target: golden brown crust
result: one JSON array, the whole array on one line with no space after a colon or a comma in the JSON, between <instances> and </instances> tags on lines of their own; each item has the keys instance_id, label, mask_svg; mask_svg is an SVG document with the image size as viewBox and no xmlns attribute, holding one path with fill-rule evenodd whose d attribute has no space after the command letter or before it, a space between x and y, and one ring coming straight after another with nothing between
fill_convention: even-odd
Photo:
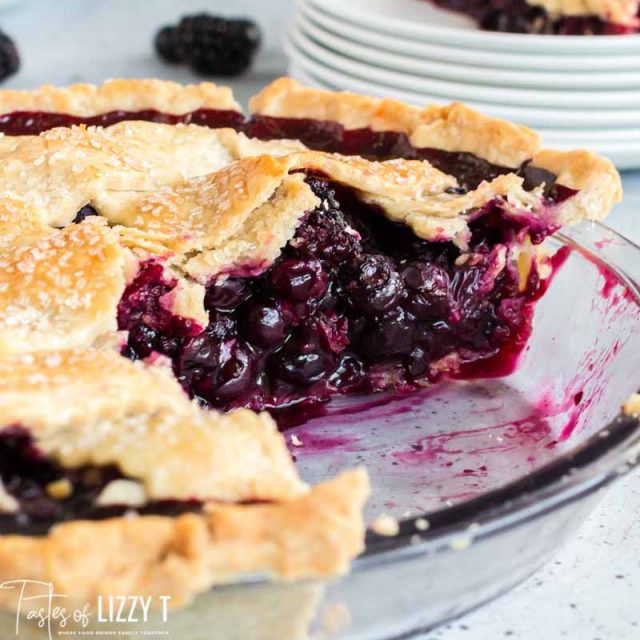
<instances>
[{"instance_id":1,"label":"golden brown crust","mask_svg":"<svg viewBox=\"0 0 640 640\"><path fill-rule=\"evenodd\" d=\"M235 159L228 150L225 141L227 136L236 137L235 131L183 125L172 126L143 122L123 122L108 128L78 127L53 129L39 135L0 138L0 195L10 194L31 205L50 226L62 226L70 223L79 209L89 203L114 222L119 222L117 212L140 199L139 193L162 188L184 180L213 172L227 165Z\"/></svg>"},{"instance_id":2,"label":"golden brown crust","mask_svg":"<svg viewBox=\"0 0 640 640\"><path fill-rule=\"evenodd\" d=\"M578 191L576 195L570 198L560 206L562 224L573 224L583 219L596 221L604 219L614 205L622 199L622 185L620 176L611 161L584 150L566 151L542 150L533 157L531 165L551 171L557 176L557 183Z\"/></svg>"},{"instance_id":3,"label":"golden brown crust","mask_svg":"<svg viewBox=\"0 0 640 640\"><path fill-rule=\"evenodd\" d=\"M282 249L293 236L301 217L318 204L318 200L306 184L302 174L285 175L269 199L243 216L242 224L238 226L235 234L216 244L210 249L190 258L184 263L183 270L197 281L206 282L215 274L224 274L235 267L242 266L260 270L269 266L279 255Z\"/></svg>"},{"instance_id":4,"label":"golden brown crust","mask_svg":"<svg viewBox=\"0 0 640 640\"><path fill-rule=\"evenodd\" d=\"M100 336L116 329L116 308L125 286L125 252L119 243L117 233L111 230L100 220L70 226L58 231L39 226L39 221L32 219L32 234L18 239L16 244L0 252L0 352L15 352L45 349L59 349L71 346L90 345Z\"/></svg>"},{"instance_id":5,"label":"golden brown crust","mask_svg":"<svg viewBox=\"0 0 640 640\"><path fill-rule=\"evenodd\" d=\"M259 152L262 142L250 142L232 130L212 130L204 127L159 125L137 122L119 124L107 129L86 128L58 129L35 136L0 138L0 265L0 352L91 346L96 339L116 329L116 308L127 282L136 274L136 257L123 246L128 235L136 237L132 244L160 255L191 248L201 230L206 238L217 219L225 219L231 227L242 228L241 209L247 217L263 201L259 184L266 184L265 198L282 180L283 171L279 168L275 180L268 178L269 163L281 167L270 155L262 161L246 160L256 166L246 199L235 188L233 174L215 171L231 164L240 152L249 156ZM177 314L205 325L208 319L203 304L204 291L201 285L179 278L177 287L163 303ZM156 202L172 203L169 191L175 187L177 197L185 198L180 204L181 221L167 214L164 226L168 243L157 242L154 224L157 212ZM70 225L78 210L89 203L104 217L90 218L81 225ZM191 192L201 199L211 195L210 219L202 220L197 214L198 202L187 197ZM317 202L307 187L298 187L305 192L296 201L299 216ZM264 248L273 259L286 239L275 248L265 242ZM118 230L107 226L105 222L131 224L130 228ZM210 182L199 180L199 176L212 171ZM226 214L222 208L225 201L235 205ZM279 145L268 143L269 151L276 153ZM182 227L186 241L175 231ZM247 251L248 236L240 250ZM180 275L167 272L168 280ZM223 237L224 224L216 232Z\"/></svg>"},{"instance_id":6,"label":"golden brown crust","mask_svg":"<svg viewBox=\"0 0 640 640\"><path fill-rule=\"evenodd\" d=\"M458 193L456 179L423 161L398 159L383 162L303 150L298 143L253 141L234 131L129 121L106 129L80 127L53 130L39 135L0 141L0 192L5 210L0 212L2 274L0 292L0 350L34 350L93 345L98 338L116 329L116 308L126 282L134 278L137 262L150 256L164 260L167 279L179 282L174 291L161 302L174 313L206 325L203 284L238 268L263 269L269 266L293 235L301 217L320 203L299 171L318 173L353 190L361 200L379 207L389 218L407 224L419 237L429 240L451 240L464 248L469 238L469 213L497 198L508 215L541 215L558 224L602 218L620 197L620 179L610 162L586 152L539 151L532 162L557 174L560 183L579 192L556 207L549 207L539 190L525 191L522 179L514 173L502 175L466 193ZM90 203L102 216L69 226L79 208Z\"/></svg>"},{"instance_id":7,"label":"golden brown crust","mask_svg":"<svg viewBox=\"0 0 640 640\"><path fill-rule=\"evenodd\" d=\"M459 103L444 106L432 105L423 110L421 121L409 134L409 141L415 148L434 148L454 152L467 152L500 166L517 167L530 158L541 147L541 140L537 133L523 126L513 124L504 120L489 117Z\"/></svg>"},{"instance_id":8,"label":"golden brown crust","mask_svg":"<svg viewBox=\"0 0 640 640\"><path fill-rule=\"evenodd\" d=\"M115 465L128 477L141 483L148 499L216 499L235 502L242 500L289 500L306 492L306 486L299 480L284 440L269 415L240 410L224 415L202 410L192 404L168 371L131 362L113 352L77 351L56 351L0 357L0 404L3 408L2 418L5 425L20 424L31 432L39 449L65 467Z\"/></svg>"},{"instance_id":9,"label":"golden brown crust","mask_svg":"<svg viewBox=\"0 0 640 640\"><path fill-rule=\"evenodd\" d=\"M638 13L639 5L638 0L525 0L532 5L542 7L553 17L574 16L598 16L606 21L632 26L640 24Z\"/></svg>"},{"instance_id":10,"label":"golden brown crust","mask_svg":"<svg viewBox=\"0 0 640 640\"><path fill-rule=\"evenodd\" d=\"M298 477L281 435L269 417L239 410L224 416L202 411L187 400L178 384L164 369L131 363L113 352L55 351L74 345L88 348L116 331L116 309L126 284L148 256L161 259L166 275L179 283L164 303L174 312L206 323L202 284L234 267L268 266L293 234L302 215L320 202L304 179L304 171L327 176L426 239L452 240L463 247L469 236L469 213L493 200L500 200L507 215L545 215L560 223L602 218L619 195L619 178L609 162L584 152L563 153L541 150L538 137L527 129L482 116L460 105L423 109L351 94L320 93L282 79L253 100L253 107L264 113L334 119L348 126L405 132L414 145L474 153L500 165L516 166L527 160L556 174L561 184L580 192L557 207L548 206L540 189L526 191L517 173L503 175L461 194L455 179L425 162L406 160L380 162L309 151L294 141L259 142L230 130L130 122L103 129L77 127L0 141L0 354L0 403L6 424L21 424L32 433L39 448L62 466L116 465L124 475L121 485L108 485L112 498L128 491L132 506L152 500L197 498L207 504L201 512L178 517L128 516L99 522L77 521L61 524L44 537L0 536L0 580L15 578L49 581L80 603L106 594L171 595L177 605L214 585L259 572L286 579L341 573L363 544L362 508L368 489L365 474L356 470L310 490ZM7 93L3 105L11 109L55 110L87 115L105 110L155 108L176 113L197 108L235 108L229 93L207 84L181 89L169 83L117 81L98 88L43 89L33 94ZM78 209L91 204L102 217L72 224ZM0 590L0 605L11 607L10 595ZM12 351L37 351L32 355L6 355Z\"/></svg>"},{"instance_id":11,"label":"golden brown crust","mask_svg":"<svg viewBox=\"0 0 640 640\"><path fill-rule=\"evenodd\" d=\"M393 99L383 99L347 92L331 92L307 87L290 78L281 77L270 84L249 100L250 113L274 117L305 118L339 122L348 129L355 129L367 127L377 131L394 131L409 133L420 123L421 109Z\"/></svg>"},{"instance_id":12,"label":"golden brown crust","mask_svg":"<svg viewBox=\"0 0 640 640\"><path fill-rule=\"evenodd\" d=\"M118 110L129 111L155 110L163 113L174 114L183 114L202 109L228 110L237 111L241 110L230 89L207 82L190 85L182 85L172 82L153 79L113 79L99 86L88 84L77 84L66 87L56 87L46 85L32 91L0 90L0 113L6 114L14 112L52 112L84 117L90 117Z\"/></svg>"},{"instance_id":13,"label":"golden brown crust","mask_svg":"<svg viewBox=\"0 0 640 640\"><path fill-rule=\"evenodd\" d=\"M17 579L52 582L57 592L68 594L72 603L93 603L99 595L172 596L171 605L182 605L213 585L228 582L244 575L260 573L287 580L336 574L346 571L349 560L363 549L364 528L360 514L368 493L366 473L356 470L319 485L305 495L288 502L272 504L236 505L210 504L204 514L188 514L175 519L157 516L125 517L98 522L78 521L58 525L46 537L0 536L0 582ZM9 610L16 607L15 593L0 589L0 606Z\"/></svg>"},{"instance_id":14,"label":"golden brown crust","mask_svg":"<svg viewBox=\"0 0 640 640\"><path fill-rule=\"evenodd\" d=\"M501 120L487 117L460 104L445 106L430 106L423 110L395 101L379 99L345 92L332 92L306 87L288 78L280 78L249 101L252 113L278 117L296 117L338 121L347 128L369 127L377 131L398 131L406 134L415 148L435 148L444 150L469 152L492 163L514 168L529 160L533 166L547 169L556 174L558 183L581 192L577 197L570 199L562 205L560 215L563 224L581 219L602 220L621 198L622 190L619 175L610 161L585 151L572 151L566 152L542 149L540 138L532 130Z\"/></svg>"},{"instance_id":15,"label":"golden brown crust","mask_svg":"<svg viewBox=\"0 0 640 640\"><path fill-rule=\"evenodd\" d=\"M370 128L375 131L394 131L406 134L415 147L431 147L449 151L468 152L500 165L515 167L531 157L540 147L540 138L536 133L525 127L511 124L503 120L488 117L458 103L445 106L431 105L424 110L396 100L375 98L347 92L333 92L307 87L289 78L279 78L250 100L251 113L275 117L316 119L339 122L347 129Z\"/></svg>"},{"instance_id":16,"label":"golden brown crust","mask_svg":"<svg viewBox=\"0 0 640 640\"><path fill-rule=\"evenodd\" d=\"M142 501L133 503L125 493L124 504L143 505L147 500L198 499L204 502L203 510L175 518L131 514L104 521L73 521L57 525L44 537L0 535L0 582L13 579L51 582L78 603L93 602L100 594L171 595L173 605L182 604L213 585L231 581L248 574L265 573L285 580L345 572L349 561L362 550L364 529L361 512L369 488L364 471L351 472L310 490L300 481L283 439L270 417L241 409L223 416L197 408L188 400L175 380L161 368L131 362L113 352L57 351L0 357L0 398L5 424L19 424L33 435L37 448L65 467L116 464L128 480L108 484L119 493L142 491ZM13 609L17 604L12 593L0 589L0 606Z\"/></svg>"}]
</instances>

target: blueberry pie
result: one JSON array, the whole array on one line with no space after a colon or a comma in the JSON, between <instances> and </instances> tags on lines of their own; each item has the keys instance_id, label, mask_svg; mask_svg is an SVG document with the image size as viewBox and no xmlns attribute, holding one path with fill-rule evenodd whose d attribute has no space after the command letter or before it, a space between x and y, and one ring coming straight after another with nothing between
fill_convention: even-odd
<instances>
[{"instance_id":1,"label":"blueberry pie","mask_svg":"<svg viewBox=\"0 0 640 640\"><path fill-rule=\"evenodd\" d=\"M574 35L619 35L640 33L640 2L636 0L450 0L431 0L437 5L443 8L463 13L471 17L484 29L492 31L522 33Z\"/></svg>"},{"instance_id":2,"label":"blueberry pie","mask_svg":"<svg viewBox=\"0 0 640 640\"><path fill-rule=\"evenodd\" d=\"M100 594L170 595L176 605L231 577L258 572L288 579L322 575L346 570L348 560L361 550L364 535L361 510L367 491L366 475L358 469L310 489L299 479L283 439L269 416L242 409L223 416L199 408L190 401L165 367L131 362L114 352L62 350L0 357L0 402L4 410L0 439L0 583L17 579L50 582L80 603L91 602ZM15 608L16 596L12 589L0 589L0 607Z\"/></svg>"},{"instance_id":3,"label":"blueberry pie","mask_svg":"<svg viewBox=\"0 0 640 640\"><path fill-rule=\"evenodd\" d=\"M183 388L203 405L224 410L242 407L260 410L305 409L337 394L412 389L445 377L508 372L529 334L534 303L544 290L553 264L538 248L543 239L564 224L603 217L620 195L620 179L610 163L589 153L540 150L538 137L528 129L484 117L460 105L419 110L399 103L353 95L320 92L283 79L252 100L253 116L240 130L126 121L107 127L54 128L35 136L0 137L0 192L3 196L0 290L0 345L7 352L87 347L108 341L130 360L168 359ZM72 100L74 88L47 91L49 104ZM80 89L82 97L103 95L114 83L99 89ZM220 90L185 88L196 95L215 95ZM28 96L35 109L43 107L35 96ZM150 85L141 84L148 106ZM87 112L100 119L101 105Z\"/></svg>"},{"instance_id":4,"label":"blueberry pie","mask_svg":"<svg viewBox=\"0 0 640 640\"><path fill-rule=\"evenodd\" d=\"M621 195L620 178L609 161L584 151L562 152L542 149L537 135L528 129L486 117L458 104L423 109L353 94L321 92L281 78L251 101L252 116L245 118L228 90L208 84L186 87L158 81L115 80L104 85L0 93L0 241L0 402L5 410L0 445L3 513L0 517L0 568L70 584L86 564L69 558L70 545L101 556L83 596L111 588L140 593L169 585L178 600L238 574L261 571L288 578L341 571L362 546L361 511L367 480L358 470L310 490L301 483L270 418L246 410L267 410L284 424L339 394L413 390L443 378L497 375L511 371L530 333L534 306L564 255L546 255L542 241L562 225L603 218ZM117 570L124 557L139 570L128 576Z\"/></svg>"}]
</instances>

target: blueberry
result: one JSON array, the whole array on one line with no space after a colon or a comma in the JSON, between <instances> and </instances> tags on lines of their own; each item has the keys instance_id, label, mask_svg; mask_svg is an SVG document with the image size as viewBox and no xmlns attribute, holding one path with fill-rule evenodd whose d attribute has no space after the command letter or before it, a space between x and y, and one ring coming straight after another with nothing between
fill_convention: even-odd
<instances>
[{"instance_id":1,"label":"blueberry","mask_svg":"<svg viewBox=\"0 0 640 640\"><path fill-rule=\"evenodd\" d=\"M450 281L447 271L435 263L415 262L406 266L402 274L406 285L411 289L428 293L431 297L445 297L449 295Z\"/></svg>"},{"instance_id":2,"label":"blueberry","mask_svg":"<svg viewBox=\"0 0 640 640\"><path fill-rule=\"evenodd\" d=\"M331 378L331 382L336 387L344 391L357 388L363 381L365 374L365 369L363 363L355 356L351 354L345 354L340 359L337 367Z\"/></svg>"},{"instance_id":3,"label":"blueberry","mask_svg":"<svg viewBox=\"0 0 640 640\"><path fill-rule=\"evenodd\" d=\"M75 217L71 223L78 224L83 222L86 218L101 215L90 205L85 205L78 211Z\"/></svg>"},{"instance_id":4,"label":"blueberry","mask_svg":"<svg viewBox=\"0 0 640 640\"><path fill-rule=\"evenodd\" d=\"M210 313L210 322L206 329L206 333L214 339L220 341L224 340L235 335L236 328L236 324L233 316L227 313L214 311Z\"/></svg>"},{"instance_id":5,"label":"blueberry","mask_svg":"<svg viewBox=\"0 0 640 640\"><path fill-rule=\"evenodd\" d=\"M156 344L158 340L159 336L158 332L144 324L135 325L130 331L128 343L130 347L132 347L140 358L145 358L151 354L156 348Z\"/></svg>"},{"instance_id":6,"label":"blueberry","mask_svg":"<svg viewBox=\"0 0 640 640\"><path fill-rule=\"evenodd\" d=\"M277 373L283 380L303 386L307 386L320 380L333 370L335 366L332 356L321 349L315 340L301 336L287 342L284 348L277 354L276 363Z\"/></svg>"},{"instance_id":7,"label":"blueberry","mask_svg":"<svg viewBox=\"0 0 640 640\"><path fill-rule=\"evenodd\" d=\"M312 331L317 338L324 349L334 353L340 353L347 347L350 341L349 334L349 323L347 318L343 316L339 316L334 312L331 311L327 313L316 315L306 326Z\"/></svg>"},{"instance_id":8,"label":"blueberry","mask_svg":"<svg viewBox=\"0 0 640 640\"><path fill-rule=\"evenodd\" d=\"M418 377L425 373L429 364L427 351L420 346L416 346L408 356L406 362L406 367L409 374L414 377Z\"/></svg>"},{"instance_id":9,"label":"blueberry","mask_svg":"<svg viewBox=\"0 0 640 640\"><path fill-rule=\"evenodd\" d=\"M391 308L399 301L403 291L402 281L391 260L383 255L367 255L360 264L354 279L347 285L347 289L355 305L364 312L381 312Z\"/></svg>"},{"instance_id":10,"label":"blueberry","mask_svg":"<svg viewBox=\"0 0 640 640\"><path fill-rule=\"evenodd\" d=\"M236 342L231 348L226 358L222 361L218 372L217 381L217 385L215 392L216 397L223 400L228 400L236 398L242 394L247 392L254 382L254 377L252 352L248 346L240 343Z\"/></svg>"},{"instance_id":11,"label":"blueberry","mask_svg":"<svg viewBox=\"0 0 640 640\"><path fill-rule=\"evenodd\" d=\"M413 347L414 324L400 308L379 318L372 319L366 326L360 339L360 347L363 353L370 361L377 362L396 356L406 355L410 353Z\"/></svg>"},{"instance_id":12,"label":"blueberry","mask_svg":"<svg viewBox=\"0 0 640 640\"><path fill-rule=\"evenodd\" d=\"M202 375L206 372L211 373L218 365L219 344L209 333L205 332L186 342L182 349L178 365L179 375L197 376Z\"/></svg>"},{"instance_id":13,"label":"blueberry","mask_svg":"<svg viewBox=\"0 0 640 640\"><path fill-rule=\"evenodd\" d=\"M264 348L273 348L282 343L284 339L286 331L286 324L280 311L275 304L265 304L259 303L251 305L246 313L242 315L241 324L243 334L252 344Z\"/></svg>"},{"instance_id":14,"label":"blueberry","mask_svg":"<svg viewBox=\"0 0 640 640\"><path fill-rule=\"evenodd\" d=\"M270 275L270 282L273 289L286 298L293 301L300 302L321 298L325 294L328 284L328 276L323 270L320 262L314 259L304 260L291 258L284 260L274 267Z\"/></svg>"},{"instance_id":15,"label":"blueberry","mask_svg":"<svg viewBox=\"0 0 640 640\"><path fill-rule=\"evenodd\" d=\"M450 279L445 269L437 265L429 263L416 262L408 265L403 271L402 276L407 287L410 291L405 304L406 309L418 318L425 320L445 315L451 307L451 286Z\"/></svg>"},{"instance_id":16,"label":"blueberry","mask_svg":"<svg viewBox=\"0 0 640 640\"><path fill-rule=\"evenodd\" d=\"M232 310L236 308L243 302L251 296L251 288L247 280L240 278L230 278L220 283L209 286L206 292L204 305L206 309Z\"/></svg>"}]
</instances>

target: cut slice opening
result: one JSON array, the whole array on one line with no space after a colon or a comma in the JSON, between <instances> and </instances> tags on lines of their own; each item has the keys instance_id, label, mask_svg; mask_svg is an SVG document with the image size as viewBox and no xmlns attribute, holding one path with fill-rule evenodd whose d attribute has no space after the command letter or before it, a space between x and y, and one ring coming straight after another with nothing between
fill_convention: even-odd
<instances>
[{"instance_id":1,"label":"cut slice opening","mask_svg":"<svg viewBox=\"0 0 640 640\"><path fill-rule=\"evenodd\" d=\"M204 302L210 318L206 327L171 314L162 303L178 283L167 278L161 264L153 260L143 263L136 278L128 285L119 306L118 327L129 332L123 353L133 359L145 359L160 354L170 357L175 375L189 394L206 406L227 410L237 407L278 411L294 407L305 410L337 394L414 389L447 376L476 375L480 362L484 375L503 374L511 370L529 334L534 303L544 289L548 274L540 271L535 251L519 251L540 242L557 227L527 212L505 214L498 198L470 214L471 242L463 251L452 242L420 240L408 226L388 220L375 206L361 202L351 189L338 185L317 174L308 174L306 180L321 204L302 216L293 238L269 268L247 278L252 265L238 265L238 270L208 284ZM556 206L551 189L547 206Z\"/></svg>"}]
</instances>

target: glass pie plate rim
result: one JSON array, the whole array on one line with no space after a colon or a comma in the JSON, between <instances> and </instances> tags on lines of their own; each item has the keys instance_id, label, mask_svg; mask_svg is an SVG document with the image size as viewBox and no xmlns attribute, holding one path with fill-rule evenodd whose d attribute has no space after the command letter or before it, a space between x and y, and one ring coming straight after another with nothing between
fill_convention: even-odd
<instances>
[{"instance_id":1,"label":"glass pie plate rim","mask_svg":"<svg viewBox=\"0 0 640 640\"><path fill-rule=\"evenodd\" d=\"M365 551L353 561L351 571L387 562L440 551L448 551L466 547L475 540L494 535L596 492L640 465L640 416L627 415L621 409L615 418L578 446L540 468L505 485L460 503L398 520L399 530L396 535L379 535L368 529ZM626 270L625 265L612 264L615 259L604 247L588 248L580 240L586 229L613 238L620 245L635 254L640 262L640 245L599 221L581 224L554 234L554 239L580 253L588 259L600 265L626 285L636 303L640 306L640 278L633 278Z\"/></svg>"}]
</instances>

